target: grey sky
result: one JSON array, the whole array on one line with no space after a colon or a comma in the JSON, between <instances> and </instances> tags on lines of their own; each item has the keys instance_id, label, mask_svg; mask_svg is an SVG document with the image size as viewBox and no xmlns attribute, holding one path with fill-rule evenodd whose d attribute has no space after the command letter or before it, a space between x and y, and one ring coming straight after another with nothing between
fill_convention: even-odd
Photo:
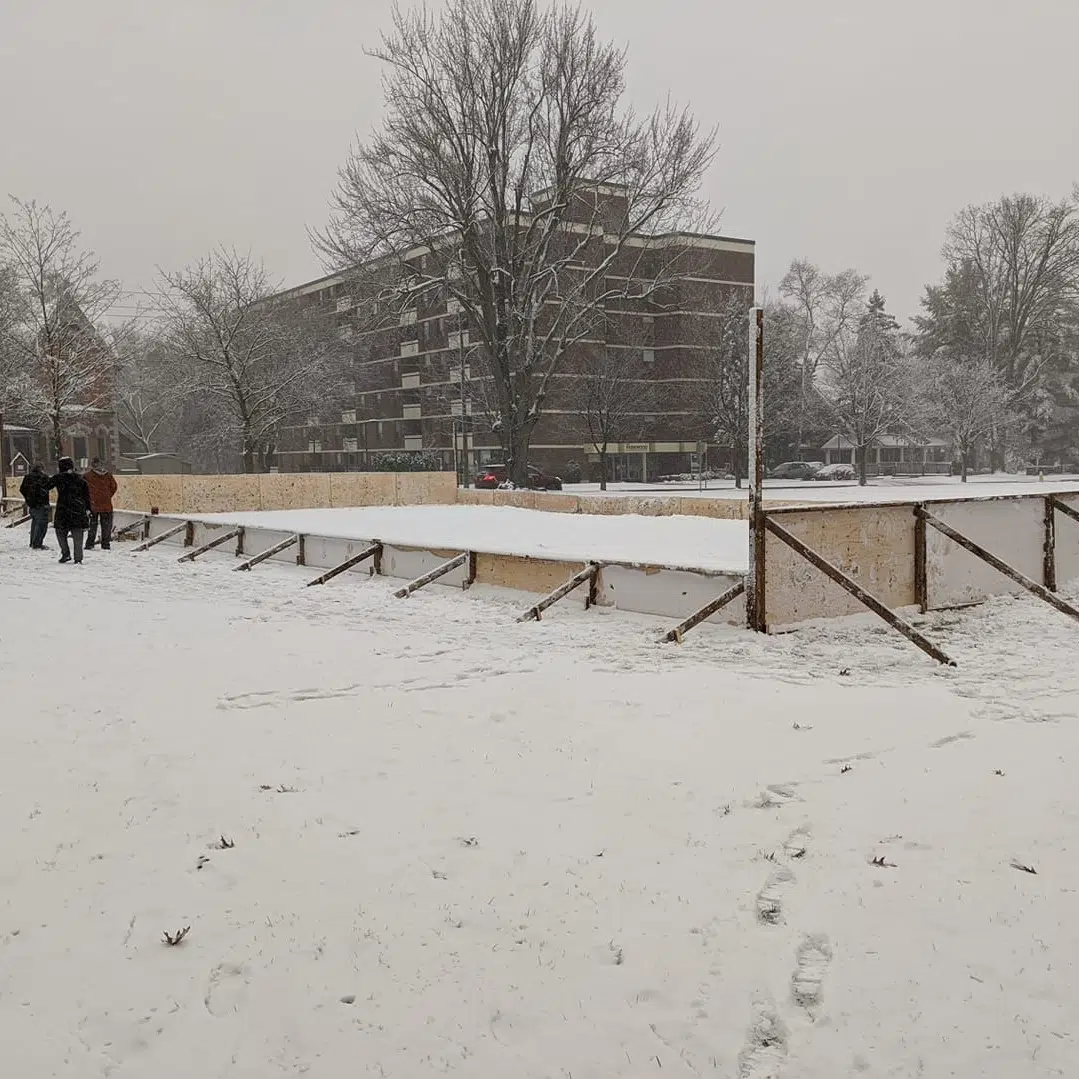
<instances>
[{"instance_id":1,"label":"grey sky","mask_svg":"<svg viewBox=\"0 0 1079 1079\"><path fill-rule=\"evenodd\" d=\"M667 93L691 105L704 125L718 124L722 148L704 192L723 212L723 232L758 241L758 282L773 286L792 257L805 256L832 270L852 265L872 276L900 317L914 313L923 283L940 275L939 251L946 222L960 206L1020 189L1062 196L1079 176L1078 0L763 0L755 4L722 0L593 0L591 6L604 35L628 44L630 96L643 109ZM0 189L67 209L108 272L133 290L151 287L156 265L177 268L219 243L253 251L285 284L297 283L321 272L304 231L323 222L336 171L356 133L365 134L381 111L377 65L361 52L389 22L390 0L3 0L0 17Z\"/></svg>"}]
</instances>

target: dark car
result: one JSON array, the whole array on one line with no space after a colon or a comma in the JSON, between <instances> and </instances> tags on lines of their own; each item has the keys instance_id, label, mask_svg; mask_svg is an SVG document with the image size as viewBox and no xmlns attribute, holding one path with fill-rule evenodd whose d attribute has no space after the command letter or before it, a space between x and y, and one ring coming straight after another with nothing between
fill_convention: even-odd
<instances>
[{"instance_id":1,"label":"dark car","mask_svg":"<svg viewBox=\"0 0 1079 1079\"><path fill-rule=\"evenodd\" d=\"M475 480L475 487L479 489L497 489L507 482L507 470L505 465L497 464L487 466L478 473ZM560 478L533 466L528 466L528 473L529 487L534 490L557 491L562 490L563 484Z\"/></svg>"},{"instance_id":2,"label":"dark car","mask_svg":"<svg viewBox=\"0 0 1079 1079\"><path fill-rule=\"evenodd\" d=\"M794 479L803 480L810 479L821 467L821 462L797 461L789 461L778 465L768 473L768 477L774 479Z\"/></svg>"}]
</instances>

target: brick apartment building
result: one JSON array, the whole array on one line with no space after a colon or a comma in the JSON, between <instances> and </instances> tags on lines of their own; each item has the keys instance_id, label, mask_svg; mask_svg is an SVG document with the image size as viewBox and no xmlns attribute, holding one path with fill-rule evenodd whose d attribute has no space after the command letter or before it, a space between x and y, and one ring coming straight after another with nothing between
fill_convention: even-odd
<instances>
[{"instance_id":1,"label":"brick apartment building","mask_svg":"<svg viewBox=\"0 0 1079 1079\"><path fill-rule=\"evenodd\" d=\"M668 261L673 248L692 260L684 274L663 290L662 302L638 301L610 312L598 331L571 346L553 378L531 444L530 463L561 475L576 462L584 478L598 478L598 457L582 407L587 373L606 349L632 349L634 359L632 383L640 388L641 407L625 417L608 448L611 479L647 480L692 469L699 442L709 443L711 433L706 400L710 349L715 349L718 321L733 294L750 305L754 280L754 242L721 236L677 233L660 236L630 236L621 267L626 274L641 271L652 254ZM352 354L348 384L327 393L338 404L281 433L277 465L283 472L373 469L380 454L415 450L439 457L443 468L472 472L503 457L483 406L483 358L457 303L444 289L430 289L372 330L361 331L354 275L331 275L291 289L284 296L313 306L336 322L338 333ZM598 261L610 253L600 228L582 256ZM420 250L408 252L402 261L421 270L427 255ZM596 196L618 201L617 188ZM709 464L723 463L713 448ZM608 275L617 278L620 267L616 261Z\"/></svg>"}]
</instances>

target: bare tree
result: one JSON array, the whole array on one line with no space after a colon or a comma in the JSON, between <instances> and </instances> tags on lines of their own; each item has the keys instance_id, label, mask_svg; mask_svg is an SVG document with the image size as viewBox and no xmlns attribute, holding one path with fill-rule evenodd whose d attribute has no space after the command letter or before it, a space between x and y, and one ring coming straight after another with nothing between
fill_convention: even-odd
<instances>
[{"instance_id":1,"label":"bare tree","mask_svg":"<svg viewBox=\"0 0 1079 1079\"><path fill-rule=\"evenodd\" d=\"M26 377L26 394L20 406L27 418L49 429L57 457L63 453L63 439L69 428L93 409L110 408L115 371L115 356L100 327L106 313L120 293L116 282L100 279L98 258L79 247L79 234L65 213L13 198L11 214L0 217L0 260L14 275L16 286L16 312L4 335L4 348ZM109 335L114 338L118 330L114 327Z\"/></svg>"},{"instance_id":2,"label":"bare tree","mask_svg":"<svg viewBox=\"0 0 1079 1079\"><path fill-rule=\"evenodd\" d=\"M890 335L877 332L863 323L860 330L845 329L835 337L823 362L820 392L828 415L835 430L850 441L855 449L860 485L866 485L868 449L885 435L901 433L909 428L916 377L910 364Z\"/></svg>"},{"instance_id":3,"label":"bare tree","mask_svg":"<svg viewBox=\"0 0 1079 1079\"><path fill-rule=\"evenodd\" d=\"M341 353L330 323L314 315L305 319L294 301L278 299L262 265L233 251L218 250L183 271L163 274L164 327L170 353L181 379L212 404L224 433L238 444L245 473L272 467L280 426L312 406Z\"/></svg>"},{"instance_id":4,"label":"bare tree","mask_svg":"<svg viewBox=\"0 0 1079 1079\"><path fill-rule=\"evenodd\" d=\"M1002 467L1010 429L1019 419L1033 419L1054 380L1058 380L1071 362L1069 342L1079 309L1079 188L1060 202L1026 194L1007 196L989 204L967 207L951 222L943 252L948 267L943 284L927 288L923 304L926 314L917 320L923 353L933 355L943 348L955 356L987 357L999 373L1012 401L1011 418L995 429L990 438L995 467Z\"/></svg>"},{"instance_id":5,"label":"bare tree","mask_svg":"<svg viewBox=\"0 0 1079 1079\"><path fill-rule=\"evenodd\" d=\"M967 482L969 469L975 454L981 446L990 444L995 432L1006 424L1010 414L1010 396L1002 374L987 355L974 358L957 357L941 351L929 361L925 383L933 421L940 431L948 433L960 461L962 482Z\"/></svg>"},{"instance_id":6,"label":"bare tree","mask_svg":"<svg viewBox=\"0 0 1079 1079\"><path fill-rule=\"evenodd\" d=\"M120 431L145 454L160 451L163 446L161 436L174 434L183 405L194 392L189 381L185 381L182 367L171 363L168 345L159 331L139 328L128 333L118 351L117 395L117 418Z\"/></svg>"},{"instance_id":7,"label":"bare tree","mask_svg":"<svg viewBox=\"0 0 1079 1079\"><path fill-rule=\"evenodd\" d=\"M592 333L606 303L654 298L687 271L691 245L678 242L677 230L708 231L713 218L694 196L714 153L714 135L702 134L691 115L668 104L641 118L623 107L626 53L600 40L592 21L576 7L545 7L536 0L452 0L437 16L425 9L395 11L393 28L373 55L384 64L385 119L371 141L355 148L341 171L331 223L318 240L327 262L334 267L374 266L382 277L394 265L410 293L437 286L460 304L477 342L491 426L500 438L510 479L525 484L528 448L551 382L569 348Z\"/></svg>"},{"instance_id":8,"label":"bare tree","mask_svg":"<svg viewBox=\"0 0 1079 1079\"><path fill-rule=\"evenodd\" d=\"M835 274L827 274L810 262L800 259L793 262L780 283L779 292L789 305L791 316L799 323L797 332L801 345L798 362L801 374L799 395L798 450L802 449L806 431L816 399L815 382L822 362L833 353L840 339L848 335L860 318L868 278L850 268Z\"/></svg>"},{"instance_id":9,"label":"bare tree","mask_svg":"<svg viewBox=\"0 0 1079 1079\"><path fill-rule=\"evenodd\" d=\"M650 377L649 366L643 362L641 348L626 340L623 332L621 342L605 346L593 346L586 351L580 366L579 386L581 411L585 419L591 442L599 456L601 490L606 490L609 477L609 452L612 444L643 438L656 406L656 388Z\"/></svg>"}]
</instances>

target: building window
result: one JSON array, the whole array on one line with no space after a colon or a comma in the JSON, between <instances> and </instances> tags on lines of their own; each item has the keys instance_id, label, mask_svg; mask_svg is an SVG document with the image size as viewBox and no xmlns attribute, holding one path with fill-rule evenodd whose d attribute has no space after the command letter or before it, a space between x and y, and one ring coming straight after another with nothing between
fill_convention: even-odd
<instances>
[{"instance_id":1,"label":"building window","mask_svg":"<svg viewBox=\"0 0 1079 1079\"><path fill-rule=\"evenodd\" d=\"M356 423L357 414L355 410L346 410L341 412L341 422L345 424Z\"/></svg>"},{"instance_id":2,"label":"building window","mask_svg":"<svg viewBox=\"0 0 1079 1079\"><path fill-rule=\"evenodd\" d=\"M358 438L345 438L343 441L343 450L348 453L356 452L358 449Z\"/></svg>"},{"instance_id":3,"label":"building window","mask_svg":"<svg viewBox=\"0 0 1079 1079\"><path fill-rule=\"evenodd\" d=\"M402 311L399 317L399 321L401 325L408 325L415 324L417 320L417 310L409 308Z\"/></svg>"},{"instance_id":4,"label":"building window","mask_svg":"<svg viewBox=\"0 0 1079 1079\"><path fill-rule=\"evenodd\" d=\"M454 384L458 384L462 379L462 370L460 366L449 367L447 375L448 381ZM466 382L471 378L470 365L465 364L463 371L463 378Z\"/></svg>"},{"instance_id":5,"label":"building window","mask_svg":"<svg viewBox=\"0 0 1079 1079\"><path fill-rule=\"evenodd\" d=\"M336 311L339 313L349 310L352 305L352 301L350 297L342 297L337 299L336 304Z\"/></svg>"},{"instance_id":6,"label":"building window","mask_svg":"<svg viewBox=\"0 0 1079 1079\"><path fill-rule=\"evenodd\" d=\"M406 341L401 343L400 354L402 357L407 356L414 356L418 354L419 350L419 341Z\"/></svg>"},{"instance_id":7,"label":"building window","mask_svg":"<svg viewBox=\"0 0 1079 1079\"><path fill-rule=\"evenodd\" d=\"M404 450L422 450L423 446L422 436L404 436Z\"/></svg>"},{"instance_id":8,"label":"building window","mask_svg":"<svg viewBox=\"0 0 1079 1079\"><path fill-rule=\"evenodd\" d=\"M420 376L419 372L407 372L402 374L401 379L401 384L402 388L419 388L420 384Z\"/></svg>"},{"instance_id":9,"label":"building window","mask_svg":"<svg viewBox=\"0 0 1079 1079\"><path fill-rule=\"evenodd\" d=\"M415 404L404 404L402 410L402 417L406 420L416 420L420 419L422 414L421 405Z\"/></svg>"},{"instance_id":10,"label":"building window","mask_svg":"<svg viewBox=\"0 0 1079 1079\"><path fill-rule=\"evenodd\" d=\"M308 445L308 453L322 453L322 442L319 440L309 440Z\"/></svg>"},{"instance_id":11,"label":"building window","mask_svg":"<svg viewBox=\"0 0 1079 1079\"><path fill-rule=\"evenodd\" d=\"M461 310L461 302L455 297L450 297L446 303L446 308L447 314L458 314Z\"/></svg>"},{"instance_id":12,"label":"building window","mask_svg":"<svg viewBox=\"0 0 1079 1079\"><path fill-rule=\"evenodd\" d=\"M655 351L651 348L645 348L642 353L642 361L646 364L654 364L655 358Z\"/></svg>"},{"instance_id":13,"label":"building window","mask_svg":"<svg viewBox=\"0 0 1079 1079\"><path fill-rule=\"evenodd\" d=\"M99 434L97 438L97 451L96 455L104 461L108 458L107 441L105 436Z\"/></svg>"},{"instance_id":14,"label":"building window","mask_svg":"<svg viewBox=\"0 0 1079 1079\"><path fill-rule=\"evenodd\" d=\"M376 426L376 435L379 440L382 440L384 436L384 421L377 421Z\"/></svg>"},{"instance_id":15,"label":"building window","mask_svg":"<svg viewBox=\"0 0 1079 1079\"><path fill-rule=\"evenodd\" d=\"M465 330L463 331L455 331L448 334L448 348L455 349L469 346L469 332Z\"/></svg>"},{"instance_id":16,"label":"building window","mask_svg":"<svg viewBox=\"0 0 1079 1079\"><path fill-rule=\"evenodd\" d=\"M345 323L338 327L337 332L340 339L344 341L352 340L353 330L351 324Z\"/></svg>"}]
</instances>

